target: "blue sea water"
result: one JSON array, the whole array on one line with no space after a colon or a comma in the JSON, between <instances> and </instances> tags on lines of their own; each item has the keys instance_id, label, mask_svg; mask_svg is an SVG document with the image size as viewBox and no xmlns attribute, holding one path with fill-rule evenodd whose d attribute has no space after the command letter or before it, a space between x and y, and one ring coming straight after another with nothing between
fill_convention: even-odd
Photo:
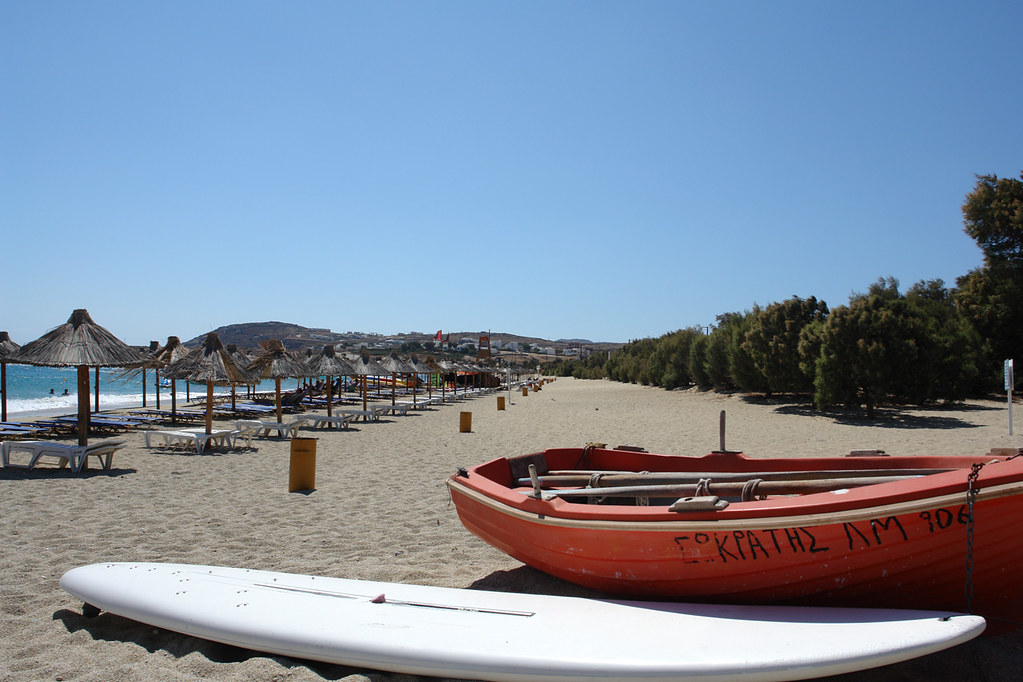
<instances>
[{"instance_id":1,"label":"blue sea water","mask_svg":"<svg viewBox=\"0 0 1023 682\"><path fill-rule=\"evenodd\" d=\"M16 418L76 413L77 409L77 370L73 368L57 368L12 364L6 364L7 409L9 418ZM141 407L143 402L142 374L125 379L123 370L116 368L99 368L99 405L101 410ZM206 385L192 383L187 389L184 381L176 381L177 397L180 406L189 392L193 398L205 396ZM151 369L146 376L146 407L155 407L157 390L154 373ZM162 408L170 408L171 388L167 386L159 388ZM90 405L95 406L96 369L90 369ZM255 387L257 391L273 391L273 382L263 382ZM217 386L214 391L219 394L229 394L231 389ZM291 381L286 381L285 386L292 389Z\"/></svg>"}]
</instances>

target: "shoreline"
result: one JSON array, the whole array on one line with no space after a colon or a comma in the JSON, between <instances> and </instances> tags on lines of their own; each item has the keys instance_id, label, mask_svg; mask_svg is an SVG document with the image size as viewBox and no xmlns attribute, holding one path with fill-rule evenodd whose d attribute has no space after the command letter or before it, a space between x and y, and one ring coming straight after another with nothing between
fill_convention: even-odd
<instances>
[{"instance_id":1,"label":"shoreline","mask_svg":"<svg viewBox=\"0 0 1023 682\"><path fill-rule=\"evenodd\" d=\"M798 404L695 391L673 391L613 382L560 379L527 396L502 392L356 426L345 432L300 430L301 437L316 437L316 491L310 494L287 493L290 441L256 438L253 450L215 451L201 455L177 450L144 448L141 430L127 435L129 446L114 456L112 476L95 470L78 476L48 467L29 472L0 468L0 495L7 518L3 535L0 632L5 642L3 679L132 680L208 678L217 680L290 679L395 682L417 678L276 657L219 645L104 614L92 620L81 617L81 605L59 588L58 578L72 567L104 561L152 561L244 567L295 573L451 587L587 596L595 594L531 569L478 540L462 527L448 498L445 479L458 468L494 458L595 441L642 446L652 451L700 456L718 447L718 414L727 411L727 446L754 457L844 455L852 450L881 449L893 455L984 453L995 447L1021 447L1023 439L1007 434L1004 402L972 401L960 406L912 409L869 422L808 412ZM857 681L1011 679L1023 665L1023 633L987 637L914 661L827 679ZM459 433L459 411L472 411L472 433ZM494 395L510 397L506 411L496 411Z\"/></svg>"}]
</instances>

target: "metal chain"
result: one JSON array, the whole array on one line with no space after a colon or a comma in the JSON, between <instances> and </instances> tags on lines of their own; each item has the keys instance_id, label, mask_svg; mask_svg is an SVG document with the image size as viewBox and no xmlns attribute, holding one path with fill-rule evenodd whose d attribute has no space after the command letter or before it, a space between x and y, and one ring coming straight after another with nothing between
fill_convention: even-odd
<instances>
[{"instance_id":1,"label":"metal chain","mask_svg":"<svg viewBox=\"0 0 1023 682\"><path fill-rule=\"evenodd\" d=\"M967 503L966 546L965 569L966 575L964 589L967 613L972 613L972 604L974 593L974 587L972 581L972 575L974 563L973 555L975 528L974 505L979 489L977 485L980 470L984 467L985 463L973 463L971 467L971 472L968 476Z\"/></svg>"}]
</instances>

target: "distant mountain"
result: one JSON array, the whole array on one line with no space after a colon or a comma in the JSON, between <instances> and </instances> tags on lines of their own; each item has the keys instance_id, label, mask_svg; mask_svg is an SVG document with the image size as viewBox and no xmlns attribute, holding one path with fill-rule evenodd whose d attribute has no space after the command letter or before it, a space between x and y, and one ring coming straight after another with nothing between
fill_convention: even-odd
<instances>
[{"instance_id":1,"label":"distant mountain","mask_svg":"<svg viewBox=\"0 0 1023 682\"><path fill-rule=\"evenodd\" d=\"M345 339L344 335L333 333L329 329L307 328L300 325L275 321L234 324L220 327L214 330L225 345L234 344L241 348L249 349L258 347L260 341L272 339L281 339L288 348L302 348L341 342ZM204 334L185 342L186 347L201 344L206 335Z\"/></svg>"},{"instance_id":2,"label":"distant mountain","mask_svg":"<svg viewBox=\"0 0 1023 682\"><path fill-rule=\"evenodd\" d=\"M295 349L316 348L327 344L344 345L355 347L363 345L371 346L388 341L404 343L411 342L426 343L434 340L435 334L423 332L412 332L390 335L384 335L371 332L352 332L338 333L325 328L309 328L296 324L276 321L224 325L214 330L225 345L234 344L243 349L253 349L259 347L259 342L272 339L282 340L287 348ZM620 347L620 343L593 342L583 339L560 339L556 341L507 333L490 332L491 343L506 344L513 341L535 346L565 348L583 346L599 349ZM455 342L467 337L477 342L481 331L467 332L444 332L444 338ZM185 342L185 346L196 346L201 344L206 335L202 334Z\"/></svg>"}]
</instances>

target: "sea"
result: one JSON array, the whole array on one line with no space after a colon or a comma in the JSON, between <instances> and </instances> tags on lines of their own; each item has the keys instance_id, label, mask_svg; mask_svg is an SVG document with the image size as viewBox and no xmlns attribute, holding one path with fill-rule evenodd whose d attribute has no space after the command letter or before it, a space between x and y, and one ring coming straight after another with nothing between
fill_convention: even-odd
<instances>
[{"instance_id":1,"label":"sea","mask_svg":"<svg viewBox=\"0 0 1023 682\"><path fill-rule=\"evenodd\" d=\"M11 364L6 364L7 411L9 419L29 418L77 413L77 368L58 368ZM162 386L156 387L154 371L149 370L146 377L145 398L143 402L143 381L141 373L127 376L121 368L99 368L99 410L125 409L144 406L155 409L157 389L160 393L161 408L170 409L171 383L161 377ZM180 380L175 383L179 408L188 396L205 398L206 384L187 383ZM90 369L90 407L95 408L96 368ZM255 392L274 391L274 383L265 381L256 386ZM215 394L230 395L230 387L215 387ZM291 380L282 382L282 388L292 389ZM246 390L242 388L237 392L243 396Z\"/></svg>"}]
</instances>

